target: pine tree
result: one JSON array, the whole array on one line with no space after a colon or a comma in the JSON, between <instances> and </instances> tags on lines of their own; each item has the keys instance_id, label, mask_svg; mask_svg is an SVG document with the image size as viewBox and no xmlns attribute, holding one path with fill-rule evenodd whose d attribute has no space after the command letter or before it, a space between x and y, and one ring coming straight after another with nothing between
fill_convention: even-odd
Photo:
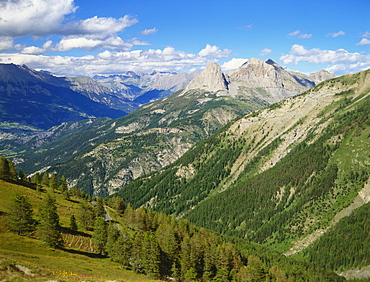
<instances>
[{"instance_id":1,"label":"pine tree","mask_svg":"<svg viewBox=\"0 0 370 282\"><path fill-rule=\"evenodd\" d=\"M41 184L45 186L49 186L49 182L50 178L49 179L49 174L48 172L44 172L42 179Z\"/></svg>"},{"instance_id":2,"label":"pine tree","mask_svg":"<svg viewBox=\"0 0 370 282\"><path fill-rule=\"evenodd\" d=\"M73 215L71 215L70 220L70 229L73 231L77 231L78 229L78 228L75 216Z\"/></svg>"},{"instance_id":3,"label":"pine tree","mask_svg":"<svg viewBox=\"0 0 370 282\"><path fill-rule=\"evenodd\" d=\"M61 177L61 182L60 189L62 192L67 191L68 191L68 187L66 179L64 175Z\"/></svg>"},{"instance_id":4,"label":"pine tree","mask_svg":"<svg viewBox=\"0 0 370 282\"><path fill-rule=\"evenodd\" d=\"M22 182L28 182L28 179L26 173L24 173L21 169L19 172L19 177Z\"/></svg>"},{"instance_id":5,"label":"pine tree","mask_svg":"<svg viewBox=\"0 0 370 282\"><path fill-rule=\"evenodd\" d=\"M80 207L79 216L78 218L81 224L84 228L88 230L92 230L94 225L96 216L95 211L93 207L89 202L85 201L86 202L81 202Z\"/></svg>"},{"instance_id":6,"label":"pine tree","mask_svg":"<svg viewBox=\"0 0 370 282\"><path fill-rule=\"evenodd\" d=\"M103 217L104 219L106 212L104 206L104 201L102 197L98 197L97 200L95 209L96 211L96 216L99 217Z\"/></svg>"},{"instance_id":7,"label":"pine tree","mask_svg":"<svg viewBox=\"0 0 370 282\"><path fill-rule=\"evenodd\" d=\"M16 194L10 206L9 213L9 220L8 224L9 224L11 230L15 232L19 235L23 234L25 232L33 231L35 228L35 222L33 218L33 211L32 206L29 201L28 197L22 195Z\"/></svg>"},{"instance_id":8,"label":"pine tree","mask_svg":"<svg viewBox=\"0 0 370 282\"><path fill-rule=\"evenodd\" d=\"M102 217L97 217L95 221L94 230L94 232L92 238L93 243L96 249L98 250L99 254L105 254L105 249L107 241L107 227L105 221Z\"/></svg>"},{"instance_id":9,"label":"pine tree","mask_svg":"<svg viewBox=\"0 0 370 282\"><path fill-rule=\"evenodd\" d=\"M146 274L150 277L156 278L160 276L160 250L154 234L150 232L145 232L142 244L142 250L141 254L143 258L143 269Z\"/></svg>"},{"instance_id":10,"label":"pine tree","mask_svg":"<svg viewBox=\"0 0 370 282\"><path fill-rule=\"evenodd\" d=\"M57 213L56 203L54 198L51 194L47 194L44 199L41 206L39 214L39 224L37 229L39 238L43 241L49 246L54 248L62 246L63 242L60 231L59 216Z\"/></svg>"},{"instance_id":11,"label":"pine tree","mask_svg":"<svg viewBox=\"0 0 370 282\"><path fill-rule=\"evenodd\" d=\"M55 172L52 172L50 176L49 185L49 187L53 189L54 190L58 188L58 182Z\"/></svg>"},{"instance_id":12,"label":"pine tree","mask_svg":"<svg viewBox=\"0 0 370 282\"><path fill-rule=\"evenodd\" d=\"M4 179L8 178L10 170L9 169L9 163L7 159L3 157L0 156L0 178Z\"/></svg>"},{"instance_id":13,"label":"pine tree","mask_svg":"<svg viewBox=\"0 0 370 282\"><path fill-rule=\"evenodd\" d=\"M36 172L33 176L31 180L31 182L36 184L38 185L39 183L40 185L42 180L39 172Z\"/></svg>"}]
</instances>

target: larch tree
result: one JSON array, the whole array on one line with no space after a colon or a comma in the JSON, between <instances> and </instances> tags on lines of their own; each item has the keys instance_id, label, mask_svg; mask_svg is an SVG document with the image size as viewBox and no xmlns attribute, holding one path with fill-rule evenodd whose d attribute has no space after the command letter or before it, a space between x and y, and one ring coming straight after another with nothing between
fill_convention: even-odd
<instances>
[{"instance_id":1,"label":"larch tree","mask_svg":"<svg viewBox=\"0 0 370 282\"><path fill-rule=\"evenodd\" d=\"M38 233L38 237L43 241L49 246L54 248L62 246L63 242L60 230L61 228L59 222L59 216L57 213L56 202L54 197L50 194L46 194L39 211L39 224L37 229Z\"/></svg>"},{"instance_id":2,"label":"larch tree","mask_svg":"<svg viewBox=\"0 0 370 282\"><path fill-rule=\"evenodd\" d=\"M35 222L33 218L33 209L31 205L27 196L16 194L9 208L9 213L8 222L10 229L20 235L24 234L25 232L29 232L35 230Z\"/></svg>"},{"instance_id":3,"label":"larch tree","mask_svg":"<svg viewBox=\"0 0 370 282\"><path fill-rule=\"evenodd\" d=\"M95 247L98 250L99 254L105 254L105 249L107 241L107 227L105 221L102 217L97 217L95 221L94 228L94 232L92 236L92 240Z\"/></svg>"}]
</instances>

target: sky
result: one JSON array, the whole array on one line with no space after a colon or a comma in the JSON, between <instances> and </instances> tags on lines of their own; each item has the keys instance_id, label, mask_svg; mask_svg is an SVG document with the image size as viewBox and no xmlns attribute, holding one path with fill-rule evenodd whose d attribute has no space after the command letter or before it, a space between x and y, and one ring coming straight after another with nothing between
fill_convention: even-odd
<instances>
[{"instance_id":1,"label":"sky","mask_svg":"<svg viewBox=\"0 0 370 282\"><path fill-rule=\"evenodd\" d=\"M83 75L87 76L120 74L129 71L138 71L148 73L155 71L188 72L202 69L211 62L217 62L224 71L235 69L251 58L263 60L271 59L287 69L307 73L319 71L325 69L338 75L353 73L370 68L370 0L212 0L12 0L0 0L0 63L24 64L34 69L48 71L58 75L69 76Z\"/></svg>"}]
</instances>

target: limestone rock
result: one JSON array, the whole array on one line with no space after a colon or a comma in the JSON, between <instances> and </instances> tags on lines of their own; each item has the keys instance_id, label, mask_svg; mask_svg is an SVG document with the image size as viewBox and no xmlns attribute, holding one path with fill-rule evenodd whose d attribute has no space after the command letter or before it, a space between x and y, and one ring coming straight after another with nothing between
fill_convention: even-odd
<instances>
[{"instance_id":1,"label":"limestone rock","mask_svg":"<svg viewBox=\"0 0 370 282\"><path fill-rule=\"evenodd\" d=\"M228 91L228 83L225 76L222 71L220 67L217 63L213 62L206 67L202 73L191 81L185 89L185 92L189 90L196 89L202 89L202 90L215 92L220 91Z\"/></svg>"}]
</instances>

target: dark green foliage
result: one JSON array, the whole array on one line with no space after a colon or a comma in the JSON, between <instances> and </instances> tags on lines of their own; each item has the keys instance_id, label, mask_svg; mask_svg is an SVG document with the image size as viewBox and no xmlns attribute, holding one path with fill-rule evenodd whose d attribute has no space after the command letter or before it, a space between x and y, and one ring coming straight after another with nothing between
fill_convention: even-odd
<instances>
[{"instance_id":1,"label":"dark green foliage","mask_svg":"<svg viewBox=\"0 0 370 282\"><path fill-rule=\"evenodd\" d=\"M57 213L55 198L51 194L46 194L46 195L40 208L39 215L39 224L37 228L38 237L49 246L54 248L59 247L63 245L63 241L61 236L59 220L59 216Z\"/></svg>"},{"instance_id":2,"label":"dark green foliage","mask_svg":"<svg viewBox=\"0 0 370 282\"><path fill-rule=\"evenodd\" d=\"M92 236L92 240L95 247L98 251L100 254L104 254L107 241L107 227L105 221L102 217L97 217L95 221L94 228L94 232Z\"/></svg>"},{"instance_id":3,"label":"dark green foliage","mask_svg":"<svg viewBox=\"0 0 370 282\"><path fill-rule=\"evenodd\" d=\"M70 219L70 229L73 231L77 231L78 229L77 223L76 219L74 215L72 215Z\"/></svg>"},{"instance_id":4,"label":"dark green foliage","mask_svg":"<svg viewBox=\"0 0 370 282\"><path fill-rule=\"evenodd\" d=\"M370 224L369 220L370 216L370 203L368 203L357 209L350 215L340 220L336 226L332 228L310 247L305 251L305 255L313 265L326 269L352 269L370 264Z\"/></svg>"},{"instance_id":5,"label":"dark green foliage","mask_svg":"<svg viewBox=\"0 0 370 282\"><path fill-rule=\"evenodd\" d=\"M12 161L9 160L1 156L0 157L0 178L3 179L7 180L8 179L13 180L17 179L17 173Z\"/></svg>"},{"instance_id":6,"label":"dark green foliage","mask_svg":"<svg viewBox=\"0 0 370 282\"><path fill-rule=\"evenodd\" d=\"M264 247L253 245L241 239L222 237L204 229L197 227L186 220L175 220L170 216L153 212L143 208L134 211L129 204L123 216L123 220L128 224L119 228L113 223L109 223L106 247L106 252L111 259L139 273L143 273L153 278L165 278L172 277L180 281L340 281L344 280L334 274L330 274L317 270L310 265L287 258L276 252L271 251Z\"/></svg>"},{"instance_id":7,"label":"dark green foliage","mask_svg":"<svg viewBox=\"0 0 370 282\"><path fill-rule=\"evenodd\" d=\"M79 215L78 217L79 221L83 227L84 228L88 230L93 230L93 228L95 221L96 217L96 213L94 208L92 204L86 201L83 201L82 203L81 201Z\"/></svg>"},{"instance_id":8,"label":"dark green foliage","mask_svg":"<svg viewBox=\"0 0 370 282\"><path fill-rule=\"evenodd\" d=\"M21 235L27 232L33 231L35 228L35 222L33 218L33 210L32 206L29 201L28 197L21 195L17 194L14 198L9 208L9 213L8 222L10 229L20 235Z\"/></svg>"}]
</instances>

